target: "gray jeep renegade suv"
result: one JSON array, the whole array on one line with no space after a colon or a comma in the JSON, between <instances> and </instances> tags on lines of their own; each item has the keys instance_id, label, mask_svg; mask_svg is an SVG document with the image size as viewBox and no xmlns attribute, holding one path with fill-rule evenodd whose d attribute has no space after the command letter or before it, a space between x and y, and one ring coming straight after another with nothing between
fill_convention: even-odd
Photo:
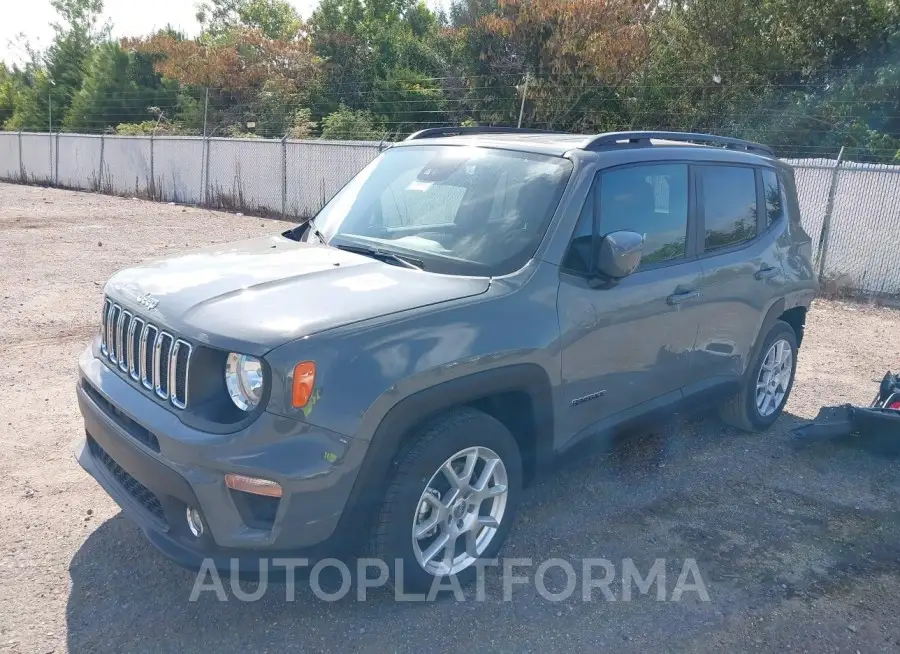
<instances>
[{"instance_id":1,"label":"gray jeep renegade suv","mask_svg":"<svg viewBox=\"0 0 900 654\"><path fill-rule=\"evenodd\" d=\"M719 402L726 422L746 430L764 430L777 419L790 393L808 305L816 289L808 237L801 226L793 172L761 144L700 134L637 132L586 136L494 128L428 129L389 149L358 173L312 221L279 235L203 249L118 272L105 286L101 328L81 358L77 393L87 432L77 458L160 550L184 565L197 567L205 557L227 568L233 558L254 567L269 557L353 555L362 551L402 567L407 588L427 588L435 577L474 575L474 561L495 557L514 519L523 488L559 453L590 436L607 436L634 421Z\"/></svg>"}]
</instances>

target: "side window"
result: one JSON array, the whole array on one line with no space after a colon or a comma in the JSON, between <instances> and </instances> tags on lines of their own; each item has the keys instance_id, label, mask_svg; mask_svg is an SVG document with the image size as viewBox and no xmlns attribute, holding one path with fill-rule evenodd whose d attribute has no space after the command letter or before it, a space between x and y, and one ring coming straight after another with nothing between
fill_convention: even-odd
<instances>
[{"instance_id":1,"label":"side window","mask_svg":"<svg viewBox=\"0 0 900 654\"><path fill-rule=\"evenodd\" d=\"M778 177L774 171L765 168L762 172L763 187L766 204L766 227L770 226L780 220L784 215L784 208L783 201L784 195L779 183Z\"/></svg>"},{"instance_id":2,"label":"side window","mask_svg":"<svg viewBox=\"0 0 900 654\"><path fill-rule=\"evenodd\" d=\"M702 166L698 168L702 181L702 196L705 224L705 251L737 245L752 239L757 235L757 200L755 174L752 168L733 166Z\"/></svg>"},{"instance_id":3,"label":"side window","mask_svg":"<svg viewBox=\"0 0 900 654\"><path fill-rule=\"evenodd\" d=\"M604 172L600 176L599 229L601 235L620 230L629 230L642 234L645 240L641 265L660 263L685 256L688 215L688 167L683 164L667 164L628 167Z\"/></svg>"}]
</instances>

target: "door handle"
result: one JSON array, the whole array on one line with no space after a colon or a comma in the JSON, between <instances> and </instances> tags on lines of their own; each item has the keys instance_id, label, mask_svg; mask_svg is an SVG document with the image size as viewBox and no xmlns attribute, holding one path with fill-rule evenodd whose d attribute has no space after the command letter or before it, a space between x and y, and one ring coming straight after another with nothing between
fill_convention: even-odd
<instances>
[{"instance_id":1,"label":"door handle","mask_svg":"<svg viewBox=\"0 0 900 654\"><path fill-rule=\"evenodd\" d=\"M666 300L670 306L676 306L700 297L700 292L694 291L685 291L668 296Z\"/></svg>"},{"instance_id":2,"label":"door handle","mask_svg":"<svg viewBox=\"0 0 900 654\"><path fill-rule=\"evenodd\" d=\"M763 280L772 278L778 275L781 271L776 267L767 267L762 268L755 273L754 274L755 279L759 280Z\"/></svg>"}]
</instances>

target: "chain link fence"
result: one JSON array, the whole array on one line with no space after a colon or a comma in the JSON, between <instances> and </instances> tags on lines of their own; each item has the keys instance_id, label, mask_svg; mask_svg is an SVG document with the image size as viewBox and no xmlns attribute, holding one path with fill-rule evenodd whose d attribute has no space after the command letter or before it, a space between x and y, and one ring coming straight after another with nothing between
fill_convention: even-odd
<instances>
[{"instance_id":1,"label":"chain link fence","mask_svg":"<svg viewBox=\"0 0 900 654\"><path fill-rule=\"evenodd\" d=\"M877 297L900 296L900 166L847 162L840 156L835 160L820 159L802 160L787 160L795 169L803 226L813 239L814 263L825 293L830 295L859 294Z\"/></svg>"},{"instance_id":2,"label":"chain link fence","mask_svg":"<svg viewBox=\"0 0 900 654\"><path fill-rule=\"evenodd\" d=\"M139 136L21 133L0 132L0 180L37 184L230 210L300 219L314 215L348 180L381 152L387 144L367 141L281 140L260 139L208 138L192 136Z\"/></svg>"},{"instance_id":3,"label":"chain link fence","mask_svg":"<svg viewBox=\"0 0 900 654\"><path fill-rule=\"evenodd\" d=\"M351 177L379 154L388 144L368 141L294 140L54 134L0 132L0 179L13 182L32 183L238 211L300 219L314 215ZM812 236L816 268L827 294L854 293L876 296L900 296L900 166L854 163L839 159L787 160L795 169L804 229Z\"/></svg>"}]
</instances>

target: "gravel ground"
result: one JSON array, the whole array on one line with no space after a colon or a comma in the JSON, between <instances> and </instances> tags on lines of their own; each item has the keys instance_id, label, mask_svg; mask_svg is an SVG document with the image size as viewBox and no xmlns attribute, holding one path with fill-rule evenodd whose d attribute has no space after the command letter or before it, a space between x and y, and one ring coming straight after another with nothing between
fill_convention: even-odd
<instances>
[{"instance_id":1,"label":"gravel ground","mask_svg":"<svg viewBox=\"0 0 900 654\"><path fill-rule=\"evenodd\" d=\"M581 586L564 602L547 602L531 584L514 587L511 601L504 601L498 573L487 573L486 601L444 599L434 603L397 602L386 590L370 591L368 602L354 602L354 592L333 604L316 599L306 584L298 584L295 602L284 602L285 587L271 585L258 602L238 602L225 579L228 602L221 602L209 591L188 602L196 576L164 560L75 462L71 453L83 430L74 395L75 361L99 321L102 282L113 272L141 260L198 246L281 230L281 223L190 208L81 193L0 184L0 379L0 403L4 407L0 433L0 652L176 651L586 651L733 651L886 652L900 649L900 479L896 462L859 449L838 446L790 447L785 431L826 404L870 401L886 368L900 365L900 348L882 336L897 332L900 316L897 311L818 301L811 312L794 390L785 415L766 435L739 434L708 415L677 419L657 432L640 435L606 453L583 448L561 463L559 472L529 490L504 557L565 558L580 571L582 557L602 557L613 563L618 580L628 557L644 575L657 558L666 558L665 600L633 590L629 602L617 581L610 586L615 602L595 590L593 601L583 602ZM677 578L686 559L695 559L710 601L689 590L672 602ZM566 581L558 567L546 573L547 590L559 591ZM535 566L519 571L534 578Z\"/></svg>"}]
</instances>

